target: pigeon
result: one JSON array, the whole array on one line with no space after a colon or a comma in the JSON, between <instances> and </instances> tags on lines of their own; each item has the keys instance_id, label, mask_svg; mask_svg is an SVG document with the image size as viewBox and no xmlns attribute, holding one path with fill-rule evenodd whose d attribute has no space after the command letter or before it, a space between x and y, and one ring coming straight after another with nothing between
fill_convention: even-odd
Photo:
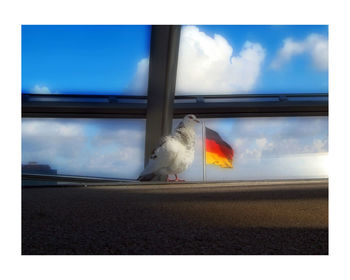
<instances>
[{"instance_id":1,"label":"pigeon","mask_svg":"<svg viewBox=\"0 0 350 280\"><path fill-rule=\"evenodd\" d=\"M167 175L167 181L185 181L179 179L177 174L178 174L186 170L192 163L194 159L195 135L194 128L196 124L200 122L195 115L192 114L186 115L176 128L174 132L170 135L163 137L159 146L153 150L147 165L140 175L137 180L142 181L150 181L159 175ZM168 175L175 175L175 180L170 180Z\"/></svg>"}]
</instances>

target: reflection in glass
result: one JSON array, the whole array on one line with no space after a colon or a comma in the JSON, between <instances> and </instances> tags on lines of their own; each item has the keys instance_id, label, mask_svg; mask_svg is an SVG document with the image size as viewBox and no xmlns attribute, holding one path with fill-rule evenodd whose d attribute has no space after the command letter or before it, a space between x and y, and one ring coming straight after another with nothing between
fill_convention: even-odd
<instances>
[{"instance_id":1,"label":"reflection in glass","mask_svg":"<svg viewBox=\"0 0 350 280\"><path fill-rule=\"evenodd\" d=\"M145 120L139 120L93 119L46 119L26 118L22 120L22 164L27 165L25 172L28 171L29 165L36 165L34 169L35 173L46 174L39 171L44 168L54 170L58 174L116 178L135 179L143 168L144 156Z\"/></svg>"}]
</instances>

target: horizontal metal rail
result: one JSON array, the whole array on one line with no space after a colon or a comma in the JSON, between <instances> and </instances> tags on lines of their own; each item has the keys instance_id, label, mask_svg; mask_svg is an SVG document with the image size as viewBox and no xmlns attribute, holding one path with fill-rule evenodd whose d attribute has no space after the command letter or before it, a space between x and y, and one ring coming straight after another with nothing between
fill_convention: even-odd
<instances>
[{"instance_id":1,"label":"horizontal metal rail","mask_svg":"<svg viewBox=\"0 0 350 280\"><path fill-rule=\"evenodd\" d=\"M183 94L175 95L176 98L181 99L191 99L200 97L201 98L238 98L247 97L247 96L256 98L259 97L278 97L282 96L291 97L303 97L307 96L318 97L328 97L328 93L284 93L279 93L250 93L218 94ZM48 94L38 94L26 92L22 92L22 97L25 98L43 97L52 98L59 97L86 98L103 98L132 99L147 99L147 95L134 95L119 93L117 92L108 94L88 93L64 93L56 94L52 93Z\"/></svg>"},{"instance_id":2,"label":"horizontal metal rail","mask_svg":"<svg viewBox=\"0 0 350 280\"><path fill-rule=\"evenodd\" d=\"M126 179L111 178L95 177L85 176L63 175L58 175L38 174L22 173L22 180L39 181L43 181L62 182L66 182L89 183L87 182L96 183L118 182L132 182L136 180Z\"/></svg>"},{"instance_id":3,"label":"horizontal metal rail","mask_svg":"<svg viewBox=\"0 0 350 280\"><path fill-rule=\"evenodd\" d=\"M259 117L268 116L272 117L285 116L328 116L328 93L323 94L241 94L219 95L195 95L175 96L174 108L173 113L174 118L178 118L190 113L195 114L199 117L214 118L237 117ZM22 96L22 117L65 118L146 118L148 96L95 95L35 94L24 94Z\"/></svg>"},{"instance_id":4,"label":"horizontal metal rail","mask_svg":"<svg viewBox=\"0 0 350 280\"><path fill-rule=\"evenodd\" d=\"M116 97L119 99L125 99L129 98L136 99L144 99L148 96L124 94L116 92L112 92L108 94L104 93L101 94L97 93L83 93L85 92L77 93L59 93L39 94L27 92L22 92L22 97L24 98L45 97L50 98L61 97L82 98L86 97L87 98L111 98Z\"/></svg>"},{"instance_id":5,"label":"horizontal metal rail","mask_svg":"<svg viewBox=\"0 0 350 280\"><path fill-rule=\"evenodd\" d=\"M86 184L103 184L112 186L121 183L131 186L159 185L159 182L140 182L136 180L130 179L109 178L85 176L63 175L36 174L22 173L22 180L26 180L34 182L39 181L52 182ZM189 185L198 185L198 187L207 187L211 185L215 186L228 186L241 187L264 186L277 187L285 185L289 185L300 186L305 185L324 186L328 186L328 178L314 178L310 179L288 179L280 180L282 179L260 180L244 180L222 181L215 181L204 183L200 181L179 183L176 184L178 189L180 186L185 187ZM161 183L167 186L175 184L172 182L166 183Z\"/></svg>"}]
</instances>

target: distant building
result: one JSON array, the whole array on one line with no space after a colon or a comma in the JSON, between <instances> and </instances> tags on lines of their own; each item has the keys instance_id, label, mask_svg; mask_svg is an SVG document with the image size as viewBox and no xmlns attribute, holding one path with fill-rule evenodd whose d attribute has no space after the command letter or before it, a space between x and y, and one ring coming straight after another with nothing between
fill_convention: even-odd
<instances>
[{"instance_id":1,"label":"distant building","mask_svg":"<svg viewBox=\"0 0 350 280\"><path fill-rule=\"evenodd\" d=\"M57 175L57 170L51 168L49 165L45 164L39 164L36 162L30 162L27 164L22 164L22 173L37 174L46 174Z\"/></svg>"},{"instance_id":2,"label":"distant building","mask_svg":"<svg viewBox=\"0 0 350 280\"><path fill-rule=\"evenodd\" d=\"M30 162L27 164L22 164L22 174L38 174L53 175L57 175L57 171L56 169L52 169L49 165L45 164L39 164L36 162ZM30 180L23 180L22 178L22 186L30 186L51 185L57 185L57 182L53 181Z\"/></svg>"}]
</instances>

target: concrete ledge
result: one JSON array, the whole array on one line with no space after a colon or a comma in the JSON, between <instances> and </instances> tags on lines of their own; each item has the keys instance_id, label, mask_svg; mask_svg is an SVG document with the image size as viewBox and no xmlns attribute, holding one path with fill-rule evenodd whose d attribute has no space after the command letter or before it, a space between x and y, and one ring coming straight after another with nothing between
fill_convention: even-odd
<instances>
[{"instance_id":1,"label":"concrete ledge","mask_svg":"<svg viewBox=\"0 0 350 280\"><path fill-rule=\"evenodd\" d=\"M106 254L125 255L134 254L138 255L201 254L229 255L242 254L328 254L328 180L299 181L249 182L186 183L147 184L135 183L81 187L22 188L22 254Z\"/></svg>"}]
</instances>

